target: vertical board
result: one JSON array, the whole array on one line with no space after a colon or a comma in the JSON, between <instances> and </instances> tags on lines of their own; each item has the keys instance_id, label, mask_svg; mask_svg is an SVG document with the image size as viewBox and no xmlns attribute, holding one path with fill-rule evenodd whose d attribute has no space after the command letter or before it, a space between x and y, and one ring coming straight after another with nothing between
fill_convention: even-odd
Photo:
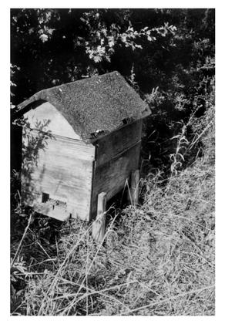
<instances>
[{"instance_id":1,"label":"vertical board","mask_svg":"<svg viewBox=\"0 0 225 324\"><path fill-rule=\"evenodd\" d=\"M33 130L30 144L35 143L39 146L35 149L36 155L32 164L29 164L29 159L24 155L25 161L23 168L22 186L23 190L23 196L27 201L30 200L29 204L34 206L43 203L43 194L53 200L65 203L68 211L74 218L78 217L84 220L89 220L92 181L93 163L95 152L95 147L90 144L86 144L81 141L57 136L39 141L40 136L39 132ZM25 144L29 147L28 143Z\"/></svg>"}]
</instances>

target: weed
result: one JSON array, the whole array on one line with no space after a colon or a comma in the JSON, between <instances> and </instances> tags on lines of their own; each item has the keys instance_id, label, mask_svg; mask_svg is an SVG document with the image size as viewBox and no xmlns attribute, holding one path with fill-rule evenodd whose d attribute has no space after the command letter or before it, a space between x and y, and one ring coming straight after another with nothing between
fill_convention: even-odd
<instances>
[{"instance_id":1,"label":"weed","mask_svg":"<svg viewBox=\"0 0 225 324\"><path fill-rule=\"evenodd\" d=\"M56 315L160 315L215 315L215 208L214 127L212 110L208 110L201 127L196 125L198 132L192 142L185 142L185 127L177 138L177 149L173 160L174 168L168 178L159 169L152 172L140 181L140 192L142 203L137 206L128 206L120 210L111 208L105 237L100 245L96 245L92 238L90 224L77 220L62 224L39 215L35 217L22 217L14 223L12 235L11 304L11 315ZM179 170L177 164L180 154L184 155L201 140L203 144L204 154L187 167Z\"/></svg>"}]
</instances>

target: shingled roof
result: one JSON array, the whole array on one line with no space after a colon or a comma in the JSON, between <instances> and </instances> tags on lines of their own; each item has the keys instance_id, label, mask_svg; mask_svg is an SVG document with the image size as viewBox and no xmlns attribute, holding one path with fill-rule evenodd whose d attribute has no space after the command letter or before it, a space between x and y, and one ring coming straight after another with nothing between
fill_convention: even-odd
<instances>
[{"instance_id":1,"label":"shingled roof","mask_svg":"<svg viewBox=\"0 0 225 324\"><path fill-rule=\"evenodd\" d=\"M127 123L146 117L150 114L150 110L148 106L118 72L115 72L76 81L40 91L28 99L21 103L18 107L20 112L24 113L30 109L38 101L47 101L57 108L58 110L66 119L71 125L76 133L85 141L90 141L94 135L99 133L104 134L108 133L122 126Z\"/></svg>"}]
</instances>

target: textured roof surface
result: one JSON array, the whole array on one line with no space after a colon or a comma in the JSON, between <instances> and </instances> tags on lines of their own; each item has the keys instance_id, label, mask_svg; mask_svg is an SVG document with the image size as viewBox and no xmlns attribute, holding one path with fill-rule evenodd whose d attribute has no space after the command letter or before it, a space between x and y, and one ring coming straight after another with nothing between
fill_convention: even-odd
<instances>
[{"instance_id":1,"label":"textured roof surface","mask_svg":"<svg viewBox=\"0 0 225 324\"><path fill-rule=\"evenodd\" d=\"M47 101L54 105L58 110L68 121L77 133L83 140L88 141L101 134L106 134L124 125L124 123L128 123L138 119L144 118L150 114L150 110L148 106L139 96L134 89L130 87L123 77L117 72L113 72L102 75L65 84L40 91L22 103L18 107L21 113L27 111L29 105L35 104L35 102L42 100Z\"/></svg>"}]
</instances>

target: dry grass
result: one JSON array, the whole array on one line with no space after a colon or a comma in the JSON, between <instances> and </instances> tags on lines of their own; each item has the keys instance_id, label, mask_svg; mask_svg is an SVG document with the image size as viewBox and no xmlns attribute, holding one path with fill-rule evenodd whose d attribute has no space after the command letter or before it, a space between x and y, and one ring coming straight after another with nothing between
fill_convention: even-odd
<instances>
[{"instance_id":1,"label":"dry grass","mask_svg":"<svg viewBox=\"0 0 225 324\"><path fill-rule=\"evenodd\" d=\"M171 315L215 315L215 223L214 171L213 131L209 126L204 135L205 155L190 167L167 179L167 184L163 186L159 175L150 175L141 182L142 192L144 203L137 207L130 206L121 211L115 209L111 211L104 245L96 246L91 237L91 231L87 224L77 221L60 226L52 221L58 238L49 240L49 234L52 228L46 219L45 227L30 225L14 265L12 273L12 314L35 315ZM14 256L20 241L19 237L12 242L12 253Z\"/></svg>"}]
</instances>

